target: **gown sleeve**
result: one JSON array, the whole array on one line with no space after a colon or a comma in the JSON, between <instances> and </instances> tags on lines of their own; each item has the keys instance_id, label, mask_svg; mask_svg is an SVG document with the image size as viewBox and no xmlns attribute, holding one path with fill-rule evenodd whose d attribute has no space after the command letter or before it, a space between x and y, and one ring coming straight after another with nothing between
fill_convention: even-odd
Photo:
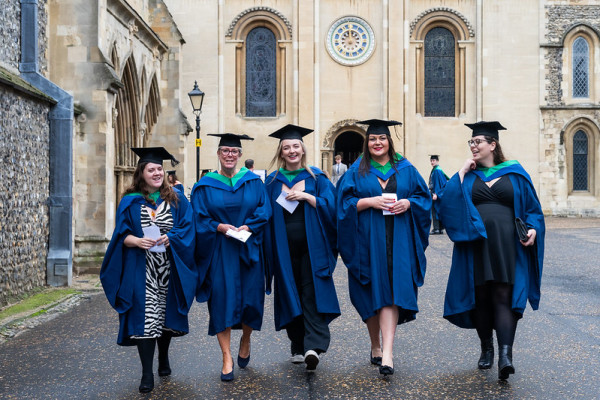
<instances>
[{"instance_id":1,"label":"gown sleeve","mask_svg":"<svg viewBox=\"0 0 600 400\"><path fill-rule=\"evenodd\" d=\"M450 239L454 242L468 242L479 239L487 238L487 236L483 222L477 210L471 200L471 190L475 177L473 173L466 174L462 183L460 181L460 177L457 172L447 183L441 191L437 193L438 199L436 204L439 208L439 216L442 223L445 228Z\"/></svg>"},{"instance_id":2,"label":"gown sleeve","mask_svg":"<svg viewBox=\"0 0 600 400\"><path fill-rule=\"evenodd\" d=\"M178 310L181 314L187 314L194 300L198 278L198 274L194 257L195 241L195 233L192 208L188 200L182 193L178 193L178 203L176 207L172 207L175 211L175 222L173 227L167 234L175 267L171 272L175 274L174 287Z\"/></svg>"},{"instance_id":3,"label":"gown sleeve","mask_svg":"<svg viewBox=\"0 0 600 400\"><path fill-rule=\"evenodd\" d=\"M145 255L136 248L127 248L124 244L124 239L129 235L141 236L141 225L137 230L131 212L132 207L138 209L133 205L132 199L125 197L121 202L117 211L116 223L114 231L103 260L100 273L100 279L107 299L112 307L119 313L124 313L132 307L133 303L133 284L131 284L135 270L135 266L139 258Z\"/></svg>"},{"instance_id":4,"label":"gown sleeve","mask_svg":"<svg viewBox=\"0 0 600 400\"><path fill-rule=\"evenodd\" d=\"M191 203L193 211L193 222L195 230L195 247L194 256L197 270L196 299L199 302L207 301L210 290L210 283L207 276L216 241L217 229L220 222L213 219L206 207L206 202L205 191L210 188L196 184L192 190L191 199Z\"/></svg>"},{"instance_id":5,"label":"gown sleeve","mask_svg":"<svg viewBox=\"0 0 600 400\"><path fill-rule=\"evenodd\" d=\"M328 242L327 244L331 249L333 253L334 259L337 259L337 240L336 217L336 188L324 174L317 175L316 188L316 212L319 225L323 231L325 240ZM331 276L335 270L336 262L334 262L330 265L329 274L327 275Z\"/></svg>"},{"instance_id":6,"label":"gown sleeve","mask_svg":"<svg viewBox=\"0 0 600 400\"><path fill-rule=\"evenodd\" d=\"M360 257L360 247L358 231L359 227L357 204L360 198L357 193L356 183L357 175L357 168L352 168L346 172L338 183L337 214L337 247L344 262L350 273L362 284L366 284L370 281L369 270L366 265L361 268Z\"/></svg>"}]
</instances>

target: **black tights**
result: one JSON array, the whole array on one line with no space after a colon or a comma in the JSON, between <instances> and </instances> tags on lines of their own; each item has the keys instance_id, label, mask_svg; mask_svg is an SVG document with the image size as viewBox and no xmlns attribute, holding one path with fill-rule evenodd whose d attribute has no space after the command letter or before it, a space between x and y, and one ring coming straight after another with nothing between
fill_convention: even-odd
<instances>
[{"instance_id":1,"label":"black tights","mask_svg":"<svg viewBox=\"0 0 600 400\"><path fill-rule=\"evenodd\" d=\"M476 328L478 335L481 340L489 339L493 334L493 330L496 330L498 345L513 345L518 319L518 315L512 311L512 293L513 285L506 283L487 282L486 284L475 287L475 301L476 305L475 309L474 318Z\"/></svg>"}]
</instances>

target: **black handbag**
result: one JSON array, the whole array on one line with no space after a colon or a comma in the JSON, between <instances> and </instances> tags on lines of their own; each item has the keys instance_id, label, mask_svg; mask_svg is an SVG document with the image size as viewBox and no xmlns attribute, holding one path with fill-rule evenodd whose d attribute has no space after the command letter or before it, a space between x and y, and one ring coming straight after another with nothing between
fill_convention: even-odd
<instances>
[{"instance_id":1,"label":"black handbag","mask_svg":"<svg viewBox=\"0 0 600 400\"><path fill-rule=\"evenodd\" d=\"M515 220L516 233L520 241L524 242L528 240L528 235L527 237L528 232L528 228L524 221L518 217L516 217Z\"/></svg>"}]
</instances>

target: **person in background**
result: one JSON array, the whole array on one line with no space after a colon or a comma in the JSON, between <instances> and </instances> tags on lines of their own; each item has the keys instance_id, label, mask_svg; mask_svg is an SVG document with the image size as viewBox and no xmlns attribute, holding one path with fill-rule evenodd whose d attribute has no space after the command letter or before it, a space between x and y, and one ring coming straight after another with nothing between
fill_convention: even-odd
<instances>
[{"instance_id":1,"label":"person in background","mask_svg":"<svg viewBox=\"0 0 600 400\"><path fill-rule=\"evenodd\" d=\"M162 147L152 148L131 148L140 157L133 175L133 182L121 200L117 211L115 228L101 267L100 279L109 303L119 314L120 327L117 343L123 346L137 346L142 366L142 375L139 392L149 392L154 388L153 361L156 344L158 344L158 376L167 376L171 374L168 351L172 337L184 335L189 331L188 314L196 292L197 272L194 257L195 236L192 209L183 193L172 189L164 178L163 160L171 159L173 164L178 161Z\"/></svg>"},{"instance_id":2,"label":"person in background","mask_svg":"<svg viewBox=\"0 0 600 400\"><path fill-rule=\"evenodd\" d=\"M179 190L183 193L184 193L184 188L183 184L179 181L175 170L169 170L168 172L167 170L168 176L168 183L173 187Z\"/></svg>"},{"instance_id":3,"label":"person in background","mask_svg":"<svg viewBox=\"0 0 600 400\"><path fill-rule=\"evenodd\" d=\"M431 199L427 185L415 167L405 158L395 151L389 128L401 122L372 119L358 123L368 125L362 155L350 168L341 181L337 190L338 249L348 269L348 283L351 302L367 326L371 342L371 364L380 365L379 372L383 375L394 374L393 359L393 344L397 325L414 320L418 311L417 301L418 287L422 286L426 269L425 249L428 245Z\"/></svg>"},{"instance_id":4,"label":"person in background","mask_svg":"<svg viewBox=\"0 0 600 400\"><path fill-rule=\"evenodd\" d=\"M253 171L254 171L254 160L252 159L249 159L245 160L245 166L248 170Z\"/></svg>"},{"instance_id":5,"label":"person in background","mask_svg":"<svg viewBox=\"0 0 600 400\"><path fill-rule=\"evenodd\" d=\"M242 154L241 140L254 140L246 135L226 133L208 135L220 137L217 153L221 170L207 173L192 189L191 200L194 211L197 247L196 256L200 277L197 301L208 301L209 321L209 335L216 335L222 352L221 381L230 381L234 380L234 367L231 352L231 329L242 329L237 360L239 368L245 368L250 360L252 330L260 330L264 311L265 273L263 250L263 234L271 214L271 208L262 182L259 177L244 167L238 170L237 164Z\"/></svg>"},{"instance_id":6,"label":"person in background","mask_svg":"<svg viewBox=\"0 0 600 400\"><path fill-rule=\"evenodd\" d=\"M270 274L274 276L275 306L275 330L286 329L291 345L291 363L305 363L307 371L315 370L322 354L328 350L330 339L329 323L341 314L333 279L337 258L334 248L336 243L335 208L335 187L318 168L306 164L306 149L302 138L313 130L290 124L269 135L279 140L279 145L271 165L276 164L277 170L270 174L266 181L266 188L273 212L266 241L266 255L270 269ZM293 202L295 209L284 208L288 202ZM286 202L279 199L284 193Z\"/></svg>"},{"instance_id":7,"label":"person in background","mask_svg":"<svg viewBox=\"0 0 600 400\"><path fill-rule=\"evenodd\" d=\"M442 170L439 164L439 155L430 155L430 163L432 167L429 178L429 188L433 201L431 210L433 227L431 234L443 234L444 227L443 226L439 219L439 214L436 206L437 194L445 185L449 178Z\"/></svg>"},{"instance_id":8,"label":"person in background","mask_svg":"<svg viewBox=\"0 0 600 400\"><path fill-rule=\"evenodd\" d=\"M332 168L332 183L337 186L337 185L339 181L342 176L347 170L348 169L346 165L342 163L342 156L339 154L335 156L335 163Z\"/></svg>"},{"instance_id":9,"label":"person in background","mask_svg":"<svg viewBox=\"0 0 600 400\"><path fill-rule=\"evenodd\" d=\"M472 138L467 142L473 157L466 160L462 168L451 178L438 196L441 217L449 237L455 243L445 298L444 318L462 328L476 328L481 344L481 353L478 363L478 369L490 369L494 360L493 331L496 331L499 355L498 362L498 378L504 380L515 372L512 356L512 349L518 321L522 316L528 300L534 311L539 305L544 249L545 224L541 206L529 175L517 161L505 159L499 140L499 130L506 129L497 121L464 124L472 129ZM522 235L520 239L516 226L520 221L524 222Z\"/></svg>"}]
</instances>

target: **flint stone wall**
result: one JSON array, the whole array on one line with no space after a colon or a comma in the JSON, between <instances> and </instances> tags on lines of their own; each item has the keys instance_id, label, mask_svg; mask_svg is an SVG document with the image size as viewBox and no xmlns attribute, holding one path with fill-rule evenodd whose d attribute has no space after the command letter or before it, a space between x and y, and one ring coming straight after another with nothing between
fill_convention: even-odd
<instances>
[{"instance_id":1,"label":"flint stone wall","mask_svg":"<svg viewBox=\"0 0 600 400\"><path fill-rule=\"evenodd\" d=\"M0 159L2 166L0 174L0 306L5 305L9 298L46 284L46 263L48 248L49 225L47 201L49 194L49 105L38 100L25 96L9 87L0 85Z\"/></svg>"},{"instance_id":2,"label":"flint stone wall","mask_svg":"<svg viewBox=\"0 0 600 400\"><path fill-rule=\"evenodd\" d=\"M0 0L0 44L0 62L6 66L16 71L19 67L20 58L21 10L20 0ZM48 0L38 0L38 64L39 72L48 79L48 62L47 58L48 40L47 32L48 20L47 4Z\"/></svg>"}]
</instances>

